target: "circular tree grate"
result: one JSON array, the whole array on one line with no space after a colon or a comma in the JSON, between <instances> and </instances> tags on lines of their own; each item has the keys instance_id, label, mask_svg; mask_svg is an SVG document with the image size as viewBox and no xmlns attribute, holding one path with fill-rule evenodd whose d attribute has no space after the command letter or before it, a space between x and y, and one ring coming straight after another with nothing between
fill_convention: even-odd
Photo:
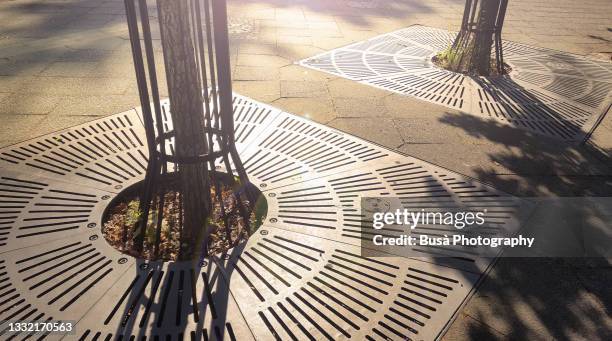
<instances>
[{"instance_id":1,"label":"circular tree grate","mask_svg":"<svg viewBox=\"0 0 612 341\"><path fill-rule=\"evenodd\" d=\"M100 232L103 210L122 189L143 179L147 153L139 110L132 110L15 145L0 150L0 253L0 319L76 320L76 334L64 339L96 340L127 339L271 339L398 339L409 338L433 339L439 336L493 260L476 258L465 250L422 249L422 258L408 258L372 251L373 257L362 257L360 224L361 197L398 197L406 207L444 207L499 208L499 213L491 213L493 234L506 235L516 232L519 225L512 215L520 210L517 199L468 178L408 156L401 155L365 141L236 95L234 103L238 148L250 178L268 199L268 221L245 243L225 255L209 258L198 264L187 262L148 262L123 255L107 244ZM48 335L47 339L61 339L62 335ZM416 233L432 233L422 228ZM450 258L434 258L441 253Z\"/></svg>"},{"instance_id":2,"label":"circular tree grate","mask_svg":"<svg viewBox=\"0 0 612 341\"><path fill-rule=\"evenodd\" d=\"M512 68L511 75L503 77L473 77L437 68L430 59L451 44L456 34L445 30L415 25L302 60L301 65L398 93L414 97L472 114L486 117L540 134L571 141L581 141L606 109L612 92L612 63L593 60L568 53L503 41L504 59Z\"/></svg>"}]
</instances>

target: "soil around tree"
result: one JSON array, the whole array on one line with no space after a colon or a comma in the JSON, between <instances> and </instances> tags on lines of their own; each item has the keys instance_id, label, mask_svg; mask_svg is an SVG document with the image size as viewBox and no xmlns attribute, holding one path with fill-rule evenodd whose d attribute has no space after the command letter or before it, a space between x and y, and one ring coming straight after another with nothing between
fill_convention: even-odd
<instances>
[{"instance_id":1,"label":"soil around tree","mask_svg":"<svg viewBox=\"0 0 612 341\"><path fill-rule=\"evenodd\" d=\"M444 51L440 52L432 57L431 60L434 65L438 67L449 71L458 72L458 71L451 69L448 54L448 50ZM486 77L497 77L509 74L513 69L507 64L503 62L503 69L502 73L499 72L496 66L495 58L491 58L490 62L489 73Z\"/></svg>"},{"instance_id":2,"label":"soil around tree","mask_svg":"<svg viewBox=\"0 0 612 341\"><path fill-rule=\"evenodd\" d=\"M134 231L141 217L141 213L139 209L139 197L141 185L137 185L119 194L108 207L104 216L102 233L109 244L121 252L141 259L152 260L175 261L180 260L179 250L181 241L182 205L181 195L177 189L179 184L176 179L171 178L164 181L163 211L158 252L155 256L155 250L158 214L159 196L152 200L144 241L142 252L138 252L134 245ZM207 250L206 254L195 255L197 257L221 254L244 242L263 224L267 211L267 204L263 195L258 191L256 203L252 203L227 181L227 177L220 177L219 188L211 185L212 213L208 219L207 227L209 232L207 247L202 243L202 250ZM182 241L195 243L197 241Z\"/></svg>"}]
</instances>

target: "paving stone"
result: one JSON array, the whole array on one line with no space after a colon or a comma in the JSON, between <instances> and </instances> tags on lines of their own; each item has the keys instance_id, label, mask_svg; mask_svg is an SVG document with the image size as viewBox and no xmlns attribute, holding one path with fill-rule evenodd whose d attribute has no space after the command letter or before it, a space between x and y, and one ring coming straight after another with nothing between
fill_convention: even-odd
<instances>
[{"instance_id":1,"label":"paving stone","mask_svg":"<svg viewBox=\"0 0 612 341\"><path fill-rule=\"evenodd\" d=\"M446 143L449 145L457 142L461 143L460 138L466 133L459 129L448 126L441 126L439 121L435 118L395 118L393 121L402 138L404 143L409 144L439 144Z\"/></svg>"},{"instance_id":2,"label":"paving stone","mask_svg":"<svg viewBox=\"0 0 612 341\"><path fill-rule=\"evenodd\" d=\"M135 94L131 96L119 95L96 96L78 97L65 97L60 100L58 104L49 114L52 116L89 116L92 120L93 117L106 115L110 112L122 112L130 109L136 106L139 101L139 97Z\"/></svg>"},{"instance_id":3,"label":"paving stone","mask_svg":"<svg viewBox=\"0 0 612 341\"><path fill-rule=\"evenodd\" d=\"M37 93L63 95L71 96L80 95L86 95L123 94L131 83L131 79L125 78L86 78L64 77L38 77L35 82L28 83L27 86L23 86L18 90L27 93Z\"/></svg>"},{"instance_id":4,"label":"paving stone","mask_svg":"<svg viewBox=\"0 0 612 341\"><path fill-rule=\"evenodd\" d=\"M349 39L345 37L340 38L332 37L324 37L322 38L318 38L313 41L313 46L323 50L327 50L347 45L352 42L358 41L358 39Z\"/></svg>"},{"instance_id":5,"label":"paving stone","mask_svg":"<svg viewBox=\"0 0 612 341\"><path fill-rule=\"evenodd\" d=\"M582 338L594 340L607 338L612 327L610 320L592 313L604 309L604 302L583 288L571 269L559 259L537 258L524 259L502 258L472 299L473 304L469 304L465 309L465 313L492 327L506 336L507 339L571 339Z\"/></svg>"},{"instance_id":6,"label":"paving stone","mask_svg":"<svg viewBox=\"0 0 612 341\"><path fill-rule=\"evenodd\" d=\"M381 117L388 116L387 111L382 98L333 98L333 101L336 114L340 117L346 118L353 117Z\"/></svg>"},{"instance_id":7,"label":"paving stone","mask_svg":"<svg viewBox=\"0 0 612 341\"><path fill-rule=\"evenodd\" d=\"M328 125L340 130L357 136L370 141L377 141L375 142L389 148L395 148L401 145L403 141L392 120L384 118L369 118L336 118L329 122Z\"/></svg>"},{"instance_id":8,"label":"paving stone","mask_svg":"<svg viewBox=\"0 0 612 341\"><path fill-rule=\"evenodd\" d=\"M39 124L46 116L40 115L1 115L0 117L2 121L2 132L0 135L0 145L5 146L26 140L35 137L33 133L32 128Z\"/></svg>"},{"instance_id":9,"label":"paving stone","mask_svg":"<svg viewBox=\"0 0 612 341\"><path fill-rule=\"evenodd\" d=\"M457 319L450 327L441 340L449 341L454 340L505 340L505 335L472 317L464 313L460 313Z\"/></svg>"},{"instance_id":10,"label":"paving stone","mask_svg":"<svg viewBox=\"0 0 612 341\"><path fill-rule=\"evenodd\" d=\"M95 62L105 60L112 57L112 52L107 50L100 49L94 48L88 49L82 49L70 50L58 58L58 61L67 62Z\"/></svg>"},{"instance_id":11,"label":"paving stone","mask_svg":"<svg viewBox=\"0 0 612 341\"><path fill-rule=\"evenodd\" d=\"M266 55L276 55L276 44L263 44L259 43L241 42L238 47L238 53L248 55L259 55L257 54Z\"/></svg>"},{"instance_id":12,"label":"paving stone","mask_svg":"<svg viewBox=\"0 0 612 341\"><path fill-rule=\"evenodd\" d=\"M388 91L379 89L352 81L339 78L331 80L328 84L328 88L332 97L335 98L339 97L352 98L373 98L377 97L380 98L384 97L389 96L390 92Z\"/></svg>"},{"instance_id":13,"label":"paving stone","mask_svg":"<svg viewBox=\"0 0 612 341\"><path fill-rule=\"evenodd\" d=\"M47 77L50 76L73 77L85 77L89 75L96 67L98 63L92 62L55 62L46 67L39 75Z\"/></svg>"},{"instance_id":14,"label":"paving stone","mask_svg":"<svg viewBox=\"0 0 612 341\"><path fill-rule=\"evenodd\" d=\"M134 66L131 60L123 53L112 53L108 59L102 60L96 63L95 67L86 75L90 77L111 78L135 78L134 73ZM158 70L158 81L165 81L164 73L159 73L159 71L163 70L163 58L159 58L155 57L156 61L159 61ZM125 60L124 63L117 64L114 60Z\"/></svg>"},{"instance_id":15,"label":"paving stone","mask_svg":"<svg viewBox=\"0 0 612 341\"><path fill-rule=\"evenodd\" d=\"M286 59L273 55L249 54L239 54L238 56L237 65L242 66L247 66L270 67L279 67L287 65L293 63Z\"/></svg>"},{"instance_id":16,"label":"paving stone","mask_svg":"<svg viewBox=\"0 0 612 341\"><path fill-rule=\"evenodd\" d=\"M258 67L246 66L237 66L233 71L234 74L233 79L236 81L259 81L274 80L278 79L278 72L279 72L277 68Z\"/></svg>"},{"instance_id":17,"label":"paving stone","mask_svg":"<svg viewBox=\"0 0 612 341\"><path fill-rule=\"evenodd\" d=\"M310 56L318 54L324 51L319 48L312 46L312 44L304 45L296 44L289 42L282 42L279 38L278 42L277 55L288 60L299 60L304 56ZM319 38L313 38L313 40L317 40Z\"/></svg>"},{"instance_id":18,"label":"paving stone","mask_svg":"<svg viewBox=\"0 0 612 341\"><path fill-rule=\"evenodd\" d=\"M14 57L5 57L0 59L0 76L30 76L38 74L48 66L44 63L33 63L29 61L25 61Z\"/></svg>"},{"instance_id":19,"label":"paving stone","mask_svg":"<svg viewBox=\"0 0 612 341\"><path fill-rule=\"evenodd\" d=\"M382 98L386 111L390 117L397 118L440 118L449 113L457 113L459 112L451 109L442 109L441 106L406 96L395 94L390 94L390 95Z\"/></svg>"},{"instance_id":20,"label":"paving stone","mask_svg":"<svg viewBox=\"0 0 612 341\"><path fill-rule=\"evenodd\" d=\"M327 83L321 81L317 82L311 81L280 81L281 91L281 97L287 97L314 98L323 97L328 95L327 87Z\"/></svg>"},{"instance_id":21,"label":"paving stone","mask_svg":"<svg viewBox=\"0 0 612 341\"><path fill-rule=\"evenodd\" d=\"M515 175L493 174L485 172L481 172L476 175L478 179L487 183L495 184L497 188L504 191L518 196L531 197L571 196L608 196L612 189L612 176L600 177L583 176L547 175L532 176L522 175Z\"/></svg>"},{"instance_id":22,"label":"paving stone","mask_svg":"<svg viewBox=\"0 0 612 341\"><path fill-rule=\"evenodd\" d=\"M335 77L324 73L304 68L296 64L292 64L280 68L280 81L315 81L319 82L326 81Z\"/></svg>"},{"instance_id":23,"label":"paving stone","mask_svg":"<svg viewBox=\"0 0 612 341\"><path fill-rule=\"evenodd\" d=\"M268 103L280 98L280 85L278 81L235 81L232 85L233 90L238 93L243 94L254 99Z\"/></svg>"},{"instance_id":24,"label":"paving stone","mask_svg":"<svg viewBox=\"0 0 612 341\"><path fill-rule=\"evenodd\" d=\"M15 92L23 87L33 83L35 79L33 77L13 76L0 76L0 93Z\"/></svg>"},{"instance_id":25,"label":"paving stone","mask_svg":"<svg viewBox=\"0 0 612 341\"><path fill-rule=\"evenodd\" d=\"M327 98L318 98L316 101L311 98L280 98L272 103L275 106L288 112L295 113L301 116L319 123L325 124L337 117L335 113L331 100Z\"/></svg>"},{"instance_id":26,"label":"paving stone","mask_svg":"<svg viewBox=\"0 0 612 341\"><path fill-rule=\"evenodd\" d=\"M439 165L443 165L464 174L478 178L482 176L511 175L534 176L555 176L559 175L572 176L608 176L612 174L609 166L594 157L583 148L578 148L560 143L553 146L530 146L526 143L518 145L494 143L485 140L479 141L461 136L453 140L453 135L441 130L440 135L447 137L444 143L425 144L407 142L398 149L405 153ZM414 140L427 140L427 138L415 133Z\"/></svg>"},{"instance_id":27,"label":"paving stone","mask_svg":"<svg viewBox=\"0 0 612 341\"><path fill-rule=\"evenodd\" d=\"M100 117L101 116L65 116L47 115L36 126L35 125L31 131L32 136L38 136L46 134L68 127L88 122Z\"/></svg>"},{"instance_id":28,"label":"paving stone","mask_svg":"<svg viewBox=\"0 0 612 341\"><path fill-rule=\"evenodd\" d=\"M52 111L60 102L60 97L41 94L34 94L15 93L0 101L1 110L0 114L3 115L7 114L12 115L43 115Z\"/></svg>"}]
</instances>

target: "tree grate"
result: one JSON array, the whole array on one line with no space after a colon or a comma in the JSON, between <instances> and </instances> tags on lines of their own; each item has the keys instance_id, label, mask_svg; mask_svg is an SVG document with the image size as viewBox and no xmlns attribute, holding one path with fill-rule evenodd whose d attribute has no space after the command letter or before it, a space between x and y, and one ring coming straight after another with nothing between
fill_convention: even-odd
<instances>
[{"instance_id":1,"label":"tree grate","mask_svg":"<svg viewBox=\"0 0 612 341\"><path fill-rule=\"evenodd\" d=\"M0 319L44 319L76 321L76 334L63 337L67 340L145 340L353 339L434 339L439 337L493 260L480 259L465 250L422 248L421 257L409 258L373 251L373 257L361 257L361 239L365 237L359 230L361 197L372 196L400 200L404 207L439 209L456 207L491 208L492 234L507 235L517 232L518 199L458 174L237 95L234 104L238 149L250 178L268 200L268 220L246 244L233 249L230 254L208 258L196 264L189 262L147 262L121 254L106 243L100 229L105 206L123 189L143 179L148 150L138 141L145 141L139 108L0 149ZM419 226L415 234L437 234ZM438 227L445 233L453 233L452 227ZM46 339L62 339L61 335L48 335ZM172 126L166 115L164 126ZM15 340L25 339L29 335L19 335ZM167 115L167 102L162 103Z\"/></svg>"},{"instance_id":2,"label":"tree grate","mask_svg":"<svg viewBox=\"0 0 612 341\"><path fill-rule=\"evenodd\" d=\"M416 25L314 56L300 61L301 65L380 88L427 101L472 114L492 119L539 134L568 141L581 141L606 109L612 95L612 63L593 60L573 54L506 41L503 42L504 60L513 69L509 75L502 77L473 77L440 69L430 61L433 56L450 46L455 37L454 33L439 29Z\"/></svg>"}]
</instances>

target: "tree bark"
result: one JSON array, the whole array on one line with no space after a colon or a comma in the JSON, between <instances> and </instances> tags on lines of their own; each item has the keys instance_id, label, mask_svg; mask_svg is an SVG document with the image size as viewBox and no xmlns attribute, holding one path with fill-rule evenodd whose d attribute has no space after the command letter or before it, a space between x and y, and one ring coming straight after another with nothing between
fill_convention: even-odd
<instances>
[{"instance_id":1,"label":"tree bark","mask_svg":"<svg viewBox=\"0 0 612 341\"><path fill-rule=\"evenodd\" d=\"M190 0L157 0L158 10L170 103L170 109L175 135L175 154L180 157L194 157L208 153L208 147L204 130L204 123L202 89L198 76L199 71L196 63L189 12ZM210 188L207 165L205 162L181 164L178 172L181 189L183 210L183 217L180 259L189 259L199 252L202 239L206 232L207 218L210 211Z\"/></svg>"},{"instance_id":2,"label":"tree bark","mask_svg":"<svg viewBox=\"0 0 612 341\"><path fill-rule=\"evenodd\" d=\"M502 0L467 0L464 16L462 28L449 51L446 52L447 64L449 69L453 71L484 76L489 75L491 70L491 53L493 45L496 25L500 11Z\"/></svg>"}]
</instances>

